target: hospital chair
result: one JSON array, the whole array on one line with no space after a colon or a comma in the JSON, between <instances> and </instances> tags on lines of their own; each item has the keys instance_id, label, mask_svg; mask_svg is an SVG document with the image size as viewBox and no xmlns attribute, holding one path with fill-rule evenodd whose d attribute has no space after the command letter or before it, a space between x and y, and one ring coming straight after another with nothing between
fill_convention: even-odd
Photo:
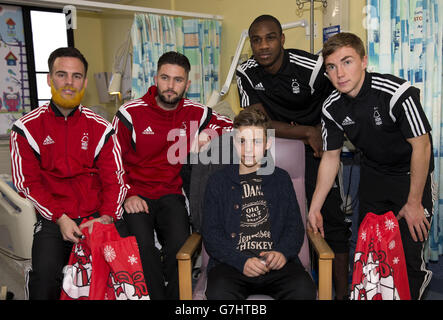
<instances>
[{"instance_id":1,"label":"hospital chair","mask_svg":"<svg viewBox=\"0 0 443 320\"><path fill-rule=\"evenodd\" d=\"M180 300L205 300L206 280L206 268L209 258L202 242L202 236L198 233L193 233L187 240L177 254L179 278ZM293 183L303 220L306 228L306 206L305 183L304 172L305 174L305 151L303 142L299 140L275 138L275 154L273 154L274 159L277 166L288 171ZM307 271L311 274L311 266L309 245L308 240L318 256L318 300L331 300L332 296L332 262L334 258L334 254L326 242L319 233L314 233L307 231L304 238L304 242L300 251L299 256L300 260ZM200 254L201 258L200 274L193 291L192 284L192 276L193 264ZM257 300L270 299L270 296L258 295L252 295L247 298L251 300Z\"/></svg>"}]
</instances>

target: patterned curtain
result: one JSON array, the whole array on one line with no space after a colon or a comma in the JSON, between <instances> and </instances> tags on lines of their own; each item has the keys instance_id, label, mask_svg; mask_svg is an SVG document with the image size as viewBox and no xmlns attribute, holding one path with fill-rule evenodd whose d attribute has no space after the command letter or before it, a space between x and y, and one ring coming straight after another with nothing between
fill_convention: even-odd
<instances>
[{"instance_id":1,"label":"patterned curtain","mask_svg":"<svg viewBox=\"0 0 443 320\"><path fill-rule=\"evenodd\" d=\"M434 215L427 250L427 260L438 261L439 255L443 254L443 156L442 105L443 74L442 69L443 60L442 56L443 50L442 41L443 1L439 0L367 0L366 20L368 33L368 46L369 70L384 73L390 73L405 79L421 90L421 102L432 127L432 134L435 164L434 178L437 185L437 200L434 205Z\"/></svg>"},{"instance_id":2,"label":"patterned curtain","mask_svg":"<svg viewBox=\"0 0 443 320\"><path fill-rule=\"evenodd\" d=\"M162 54L168 51L177 51L187 56L191 65L190 79L191 85L187 93L187 97L197 102L204 103L208 100L213 90L219 90L219 68L221 23L215 20L197 19L184 19L180 17L173 17L150 14L135 14L131 32L133 47L132 82L132 98L138 98L144 95L149 87L154 84L154 78L157 68L157 61Z\"/></svg>"}]
</instances>

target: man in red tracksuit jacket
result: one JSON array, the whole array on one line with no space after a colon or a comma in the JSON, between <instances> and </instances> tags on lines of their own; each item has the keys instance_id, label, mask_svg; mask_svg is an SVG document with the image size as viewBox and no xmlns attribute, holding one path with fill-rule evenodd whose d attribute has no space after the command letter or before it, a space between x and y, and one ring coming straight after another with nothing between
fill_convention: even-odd
<instances>
[{"instance_id":1,"label":"man in red tracksuit jacket","mask_svg":"<svg viewBox=\"0 0 443 320\"><path fill-rule=\"evenodd\" d=\"M82 235L81 228L92 225L92 221L79 225L83 219L92 217L102 223L111 223L122 218L123 211L122 206L127 190L123 177L124 172L119 145L112 124L80 104L87 84L86 74L88 64L83 55L75 48L58 48L48 58L49 72L47 80L52 92L52 98L50 102L32 111L15 122L11 131L10 145L13 181L19 194L30 200L36 209L37 215L32 251L32 269L29 280L29 291L30 299L58 299L60 295L63 267L67 264L72 247Z\"/></svg>"},{"instance_id":2,"label":"man in red tracksuit jacket","mask_svg":"<svg viewBox=\"0 0 443 320\"><path fill-rule=\"evenodd\" d=\"M209 108L183 97L190 84L188 77L190 66L188 59L184 55L174 52L167 52L159 58L155 83L142 98L131 101L121 106L114 119L113 124L122 149L122 157L126 174L127 183L130 187L124 206L124 218L131 233L136 236L148 289L151 299L179 299L176 254L189 235L189 220L182 188L182 180L180 176L182 165L193 144L201 144L207 141L205 137L214 136L232 128L232 121L214 112L199 139L194 139L198 134L199 127L204 125ZM162 247L163 261L154 241L154 229Z\"/></svg>"}]
</instances>

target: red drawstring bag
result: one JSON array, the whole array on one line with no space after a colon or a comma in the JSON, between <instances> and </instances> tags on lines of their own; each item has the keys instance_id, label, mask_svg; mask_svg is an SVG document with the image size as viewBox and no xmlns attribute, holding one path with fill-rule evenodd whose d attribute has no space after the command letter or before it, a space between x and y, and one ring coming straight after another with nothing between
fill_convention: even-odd
<instances>
[{"instance_id":1,"label":"red drawstring bag","mask_svg":"<svg viewBox=\"0 0 443 320\"><path fill-rule=\"evenodd\" d=\"M63 269L64 276L62 286L62 290L60 299L65 300L87 300L89 296L91 279L92 269L91 253L89 247L82 239L78 244L74 244L71 253L68 264Z\"/></svg>"},{"instance_id":2,"label":"red drawstring bag","mask_svg":"<svg viewBox=\"0 0 443 320\"><path fill-rule=\"evenodd\" d=\"M110 224L94 223L92 232L90 235L88 228L84 228L82 231L90 248L92 257L92 264L91 285L90 289L89 300L115 300L115 296L113 290L108 285L111 270L104 256L102 247L105 242L110 241L119 241L121 238L116 229L114 224Z\"/></svg>"},{"instance_id":3,"label":"red drawstring bag","mask_svg":"<svg viewBox=\"0 0 443 320\"><path fill-rule=\"evenodd\" d=\"M147 300L149 297L143 272L141 268L141 263L137 243L135 237L129 237L116 241L110 241L105 243L102 247L104 257L111 269L111 282L109 283L115 294L115 298L119 300Z\"/></svg>"},{"instance_id":4,"label":"red drawstring bag","mask_svg":"<svg viewBox=\"0 0 443 320\"><path fill-rule=\"evenodd\" d=\"M85 238L81 240L79 244L74 245L68 264L64 269L63 287L60 299L65 300L79 299L82 300L113 300L118 299L145 300L149 299L149 297L140 260L138 248L135 237L121 238L116 229L114 224L108 224L94 223L92 232L90 235L88 228L82 229ZM82 270L83 274L87 274L87 277L82 277L74 276ZM129 275L125 278L120 278L116 275L125 273ZM82 254L84 251L88 258L83 258Z\"/></svg>"},{"instance_id":5,"label":"red drawstring bag","mask_svg":"<svg viewBox=\"0 0 443 320\"><path fill-rule=\"evenodd\" d=\"M353 276L351 290L351 300L411 300L405 259L398 222L392 211L390 211L382 215L376 215L373 213L368 213L359 227L358 238L354 258Z\"/></svg>"}]
</instances>

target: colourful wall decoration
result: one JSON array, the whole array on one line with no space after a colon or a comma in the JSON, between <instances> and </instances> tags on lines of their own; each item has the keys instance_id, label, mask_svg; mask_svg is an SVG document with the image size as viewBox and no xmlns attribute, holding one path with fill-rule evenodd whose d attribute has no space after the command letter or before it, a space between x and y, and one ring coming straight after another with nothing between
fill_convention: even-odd
<instances>
[{"instance_id":1,"label":"colourful wall decoration","mask_svg":"<svg viewBox=\"0 0 443 320\"><path fill-rule=\"evenodd\" d=\"M30 111L30 98L27 68L22 12L20 7L12 6L0 5L0 137L8 135L13 122L26 112Z\"/></svg>"}]
</instances>

